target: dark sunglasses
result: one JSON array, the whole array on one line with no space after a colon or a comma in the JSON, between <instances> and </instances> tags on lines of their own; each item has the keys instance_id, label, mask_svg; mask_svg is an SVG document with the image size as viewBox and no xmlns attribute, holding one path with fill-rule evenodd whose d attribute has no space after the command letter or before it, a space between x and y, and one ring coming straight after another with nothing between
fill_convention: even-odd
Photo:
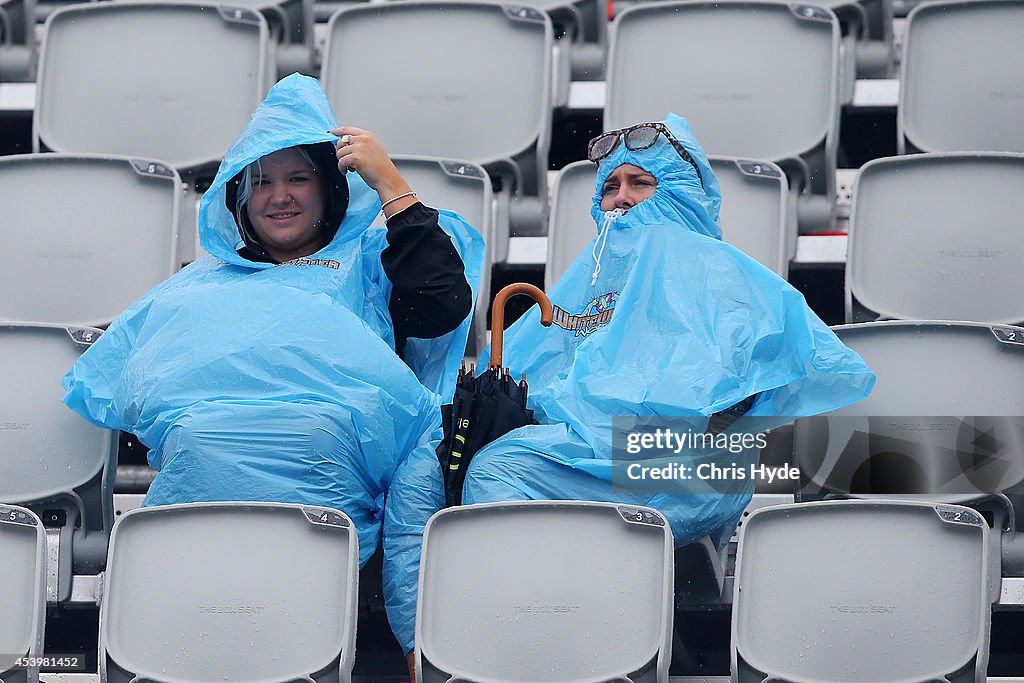
<instances>
[{"instance_id":1,"label":"dark sunglasses","mask_svg":"<svg viewBox=\"0 0 1024 683\"><path fill-rule=\"evenodd\" d=\"M699 168L684 146L679 142L665 125L660 123L643 123L637 125L604 133L591 140L588 146L587 155L589 160L596 163L610 155L617 147L621 138L628 150L637 151L648 149L654 145L659 135L664 134L682 159L692 165L702 186L703 182Z\"/></svg>"}]
</instances>

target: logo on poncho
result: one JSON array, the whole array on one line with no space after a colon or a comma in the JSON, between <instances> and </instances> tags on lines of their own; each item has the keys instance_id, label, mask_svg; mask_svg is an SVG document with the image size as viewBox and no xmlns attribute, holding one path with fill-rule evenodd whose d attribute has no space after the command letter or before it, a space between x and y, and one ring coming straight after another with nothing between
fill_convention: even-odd
<instances>
[{"instance_id":1,"label":"logo on poncho","mask_svg":"<svg viewBox=\"0 0 1024 683\"><path fill-rule=\"evenodd\" d=\"M553 306L553 323L558 326L568 331L574 331L576 336L585 336L608 324L611 319L619 293L615 291L599 296L586 305L579 315L572 314L558 306Z\"/></svg>"},{"instance_id":2,"label":"logo on poncho","mask_svg":"<svg viewBox=\"0 0 1024 683\"><path fill-rule=\"evenodd\" d=\"M340 270L341 265L337 260L323 259L297 258L279 264L282 266L321 266L330 268L336 270Z\"/></svg>"}]
</instances>

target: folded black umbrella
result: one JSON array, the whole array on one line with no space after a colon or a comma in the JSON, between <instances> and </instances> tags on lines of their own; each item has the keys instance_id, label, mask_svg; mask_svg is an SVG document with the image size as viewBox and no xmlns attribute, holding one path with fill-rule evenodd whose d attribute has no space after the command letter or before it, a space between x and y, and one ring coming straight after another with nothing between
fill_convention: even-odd
<instances>
[{"instance_id":1,"label":"folded black umbrella","mask_svg":"<svg viewBox=\"0 0 1024 683\"><path fill-rule=\"evenodd\" d=\"M446 506L460 505L462 501L462 489L468 467L473 456L490 442L519 427L535 423L532 410L526 408L528 389L524 375L518 383L512 379L508 369L502 367L502 337L504 322L504 304L513 294L526 293L541 305L541 323L546 326L551 325L552 311L550 302L539 288L525 283L515 283L502 289L495 298L492 309L492 332L491 361L489 367L479 375L475 375L475 366L461 367L452 403L442 407L444 438L437 448L437 454L444 473Z\"/></svg>"}]
</instances>

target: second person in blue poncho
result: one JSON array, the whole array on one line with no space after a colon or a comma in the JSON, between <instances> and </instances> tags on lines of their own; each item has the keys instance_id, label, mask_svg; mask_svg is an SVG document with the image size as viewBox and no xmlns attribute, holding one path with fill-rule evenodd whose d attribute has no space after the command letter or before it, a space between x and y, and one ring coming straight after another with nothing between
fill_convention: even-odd
<instances>
[{"instance_id":1,"label":"second person in blue poncho","mask_svg":"<svg viewBox=\"0 0 1024 683\"><path fill-rule=\"evenodd\" d=\"M296 74L275 84L226 155L199 209L200 241L207 254L153 289L125 311L79 360L64 379L66 404L97 425L134 433L150 450L149 463L159 471L143 504L152 505L205 501L270 501L329 506L346 512L357 527L361 562L365 562L377 547L385 495L396 467L416 448L426 448L439 422L440 396L450 393L464 350L483 257L483 238L458 215L421 204L374 136L366 130L338 126L318 81ZM383 208L387 228L373 226Z\"/></svg>"},{"instance_id":2,"label":"second person in blue poncho","mask_svg":"<svg viewBox=\"0 0 1024 683\"><path fill-rule=\"evenodd\" d=\"M800 417L832 410L865 398L874 384L874 374L810 310L801 295L775 274L721 239L719 186L709 161L683 118L671 114L664 120L609 132L591 141L590 158L599 164L592 208L598 234L548 293L554 308L554 325L542 328L536 306L505 332L503 361L514 377L526 373L531 389L528 406L540 424L515 429L480 450L469 465L463 492L463 503L517 500L595 500L653 507L664 513L679 546L709 535L720 545L728 540L754 489L753 479L632 483L622 475L631 462L613 451L613 421L674 420L704 433L768 430ZM397 471L384 519L385 595L391 627L406 651L413 649L419 549L426 520L444 505L443 478L434 454L414 454ZM720 448L690 448L671 455L655 454L644 465L718 466L731 473L758 461L757 448L744 447L741 452ZM739 414L750 423L729 426Z\"/></svg>"}]
</instances>

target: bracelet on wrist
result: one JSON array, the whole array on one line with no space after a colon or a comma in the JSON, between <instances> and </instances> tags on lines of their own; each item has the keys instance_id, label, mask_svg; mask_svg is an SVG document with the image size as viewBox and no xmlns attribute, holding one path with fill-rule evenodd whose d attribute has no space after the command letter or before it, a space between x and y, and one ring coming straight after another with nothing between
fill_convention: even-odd
<instances>
[{"instance_id":1,"label":"bracelet on wrist","mask_svg":"<svg viewBox=\"0 0 1024 683\"><path fill-rule=\"evenodd\" d=\"M417 197L417 193L414 191L410 191L398 195L382 203L381 208L381 212L383 213L385 207L394 202L398 200L402 199L406 197Z\"/></svg>"}]
</instances>

